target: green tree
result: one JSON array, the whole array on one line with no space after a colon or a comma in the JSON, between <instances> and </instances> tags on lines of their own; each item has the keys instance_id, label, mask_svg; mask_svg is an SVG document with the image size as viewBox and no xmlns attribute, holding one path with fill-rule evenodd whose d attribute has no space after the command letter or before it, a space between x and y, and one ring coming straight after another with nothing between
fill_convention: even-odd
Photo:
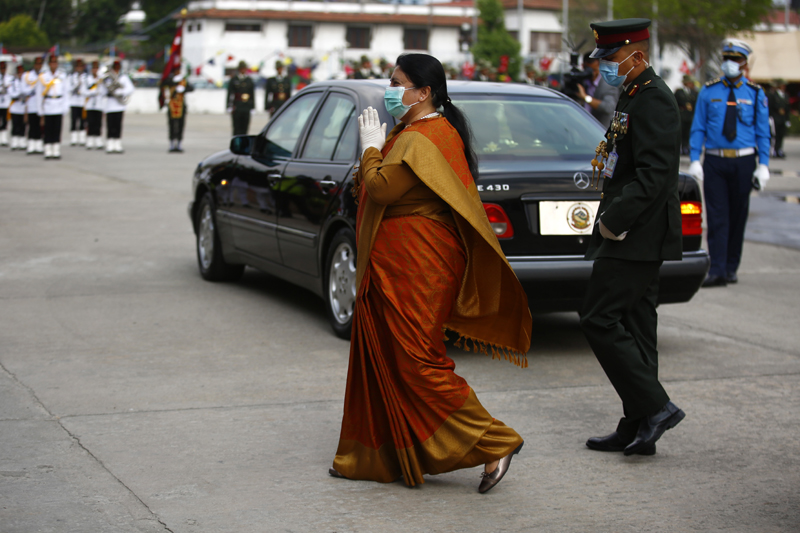
<instances>
[{"instance_id":1,"label":"green tree","mask_svg":"<svg viewBox=\"0 0 800 533\"><path fill-rule=\"evenodd\" d=\"M503 7L499 0L478 0L479 15L481 22L478 28L478 37L477 42L471 50L476 60L486 60L496 68L500 65L500 57L509 56L508 73L514 80L519 77L522 61L520 54L520 43L511 36L505 27Z\"/></svg>"},{"instance_id":2,"label":"green tree","mask_svg":"<svg viewBox=\"0 0 800 533\"><path fill-rule=\"evenodd\" d=\"M0 22L0 41L3 45L27 47L46 46L50 43L47 36L41 29L37 28L36 23L30 16L23 14L19 14L12 17L7 22Z\"/></svg>"},{"instance_id":3,"label":"green tree","mask_svg":"<svg viewBox=\"0 0 800 533\"><path fill-rule=\"evenodd\" d=\"M60 42L64 43L68 42L72 34L73 9L71 0L0 0L0 22L7 22L16 15L25 14L34 21L34 27L37 27L47 35L52 43ZM41 16L41 24L37 25Z\"/></svg>"},{"instance_id":4,"label":"green tree","mask_svg":"<svg viewBox=\"0 0 800 533\"><path fill-rule=\"evenodd\" d=\"M728 36L752 30L772 8L773 0L754 0L721 2L717 0L657 0L658 15L654 15L654 2L641 2L641 0L615 0L614 7L615 17L622 18L635 17L658 18L659 44L674 44L682 48L689 56L697 59L704 69L701 78L705 78L708 73L705 69L710 60L718 58L721 40Z\"/></svg>"},{"instance_id":5,"label":"green tree","mask_svg":"<svg viewBox=\"0 0 800 533\"><path fill-rule=\"evenodd\" d=\"M75 35L82 43L101 43L114 41L117 36L122 30L122 26L119 22L120 17L130 9L130 0L86 0L77 7Z\"/></svg>"}]
</instances>

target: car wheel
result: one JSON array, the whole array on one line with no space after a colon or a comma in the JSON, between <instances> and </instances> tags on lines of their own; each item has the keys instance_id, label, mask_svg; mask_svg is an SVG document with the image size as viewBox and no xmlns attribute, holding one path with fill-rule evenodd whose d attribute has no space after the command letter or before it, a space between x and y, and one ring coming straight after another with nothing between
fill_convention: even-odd
<instances>
[{"instance_id":1,"label":"car wheel","mask_svg":"<svg viewBox=\"0 0 800 533\"><path fill-rule=\"evenodd\" d=\"M356 296L356 243L353 231L346 227L339 230L334 236L328 251L326 263L326 271L325 300L328 317L332 327L337 336L343 339L350 339Z\"/></svg>"},{"instance_id":2,"label":"car wheel","mask_svg":"<svg viewBox=\"0 0 800 533\"><path fill-rule=\"evenodd\" d=\"M196 246L198 265L201 276L208 281L235 281L239 279L244 271L245 265L234 265L226 263L222 255L221 245L216 225L211 193L207 192L203 197L198 208L196 216Z\"/></svg>"}]
</instances>

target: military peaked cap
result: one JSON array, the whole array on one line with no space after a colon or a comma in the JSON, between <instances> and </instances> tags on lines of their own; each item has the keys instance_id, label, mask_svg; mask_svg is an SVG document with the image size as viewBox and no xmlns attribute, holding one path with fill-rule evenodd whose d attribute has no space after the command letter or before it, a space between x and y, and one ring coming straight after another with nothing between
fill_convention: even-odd
<instances>
[{"instance_id":1,"label":"military peaked cap","mask_svg":"<svg viewBox=\"0 0 800 533\"><path fill-rule=\"evenodd\" d=\"M635 18L616 20L589 24L593 31L596 43L596 48L591 54L590 58L603 58L613 54L623 46L636 42L647 40L650 36L648 28L651 24L650 19Z\"/></svg>"}]
</instances>

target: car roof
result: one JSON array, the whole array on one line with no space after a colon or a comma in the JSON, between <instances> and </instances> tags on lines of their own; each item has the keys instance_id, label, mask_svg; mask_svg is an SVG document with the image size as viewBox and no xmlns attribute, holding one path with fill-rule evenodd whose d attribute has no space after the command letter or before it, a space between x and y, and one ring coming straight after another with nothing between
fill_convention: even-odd
<instances>
[{"instance_id":1,"label":"car roof","mask_svg":"<svg viewBox=\"0 0 800 533\"><path fill-rule=\"evenodd\" d=\"M532 96L564 99L568 99L563 94L549 88L518 83L505 83L461 80L447 80L448 94L479 94ZM312 83L312 87L328 86L370 91L375 90L383 91L388 84L389 79L372 79L368 80L329 80Z\"/></svg>"}]
</instances>

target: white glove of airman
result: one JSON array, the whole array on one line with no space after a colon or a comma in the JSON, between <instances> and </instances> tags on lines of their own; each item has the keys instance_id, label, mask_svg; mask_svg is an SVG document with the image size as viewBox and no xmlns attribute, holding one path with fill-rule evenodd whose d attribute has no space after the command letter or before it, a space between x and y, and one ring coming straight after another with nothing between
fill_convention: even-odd
<instances>
[{"instance_id":1,"label":"white glove of airman","mask_svg":"<svg viewBox=\"0 0 800 533\"><path fill-rule=\"evenodd\" d=\"M178 85L176 88L176 92L179 93L179 94L184 92L185 91L185 87L182 85Z\"/></svg>"},{"instance_id":2,"label":"white glove of airman","mask_svg":"<svg viewBox=\"0 0 800 533\"><path fill-rule=\"evenodd\" d=\"M770 178L770 173L767 165L759 164L755 171L753 176L754 180L758 185L758 189L763 191L765 188L767 183Z\"/></svg>"},{"instance_id":3,"label":"white glove of airman","mask_svg":"<svg viewBox=\"0 0 800 533\"><path fill-rule=\"evenodd\" d=\"M368 147L373 147L380 150L384 147L385 143L387 124L380 124L380 119L377 110L369 106L358 118L359 130L362 149L361 156Z\"/></svg>"},{"instance_id":4,"label":"white glove of airman","mask_svg":"<svg viewBox=\"0 0 800 533\"><path fill-rule=\"evenodd\" d=\"M690 165L689 170L688 168L688 173L697 179L702 182L704 178L703 168L699 160L697 161L693 161Z\"/></svg>"}]
</instances>

